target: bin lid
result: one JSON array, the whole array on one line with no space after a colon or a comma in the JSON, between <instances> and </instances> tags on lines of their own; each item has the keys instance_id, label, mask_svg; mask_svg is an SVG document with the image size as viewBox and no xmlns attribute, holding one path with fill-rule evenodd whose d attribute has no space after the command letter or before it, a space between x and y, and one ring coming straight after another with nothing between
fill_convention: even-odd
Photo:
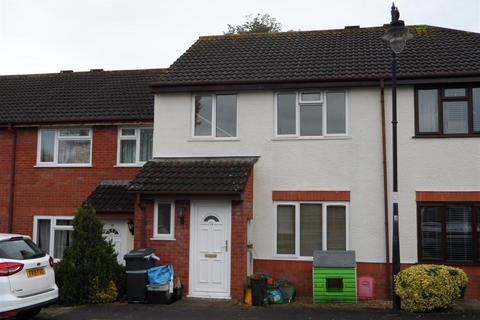
<instances>
[{"instance_id":1,"label":"bin lid","mask_svg":"<svg viewBox=\"0 0 480 320\"><path fill-rule=\"evenodd\" d=\"M124 255L124 259L142 259L147 256L151 255L155 253L155 249L151 248L139 248L141 249L136 249L132 250L128 253Z\"/></svg>"},{"instance_id":2,"label":"bin lid","mask_svg":"<svg viewBox=\"0 0 480 320\"><path fill-rule=\"evenodd\" d=\"M355 251L348 251L330 250L324 251L320 250L314 251L313 267L321 267L342 268L340 267L349 268L356 266L355 255Z\"/></svg>"}]
</instances>

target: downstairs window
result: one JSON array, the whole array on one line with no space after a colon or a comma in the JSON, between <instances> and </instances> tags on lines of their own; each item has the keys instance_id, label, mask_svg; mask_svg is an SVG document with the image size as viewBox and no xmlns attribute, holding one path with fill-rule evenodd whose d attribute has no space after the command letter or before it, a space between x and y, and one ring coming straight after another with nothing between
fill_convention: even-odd
<instances>
[{"instance_id":1,"label":"downstairs window","mask_svg":"<svg viewBox=\"0 0 480 320\"><path fill-rule=\"evenodd\" d=\"M45 252L49 254L56 259L63 259L64 250L70 245L72 240L73 226L72 224L73 220L73 216L64 216L60 217L50 216L36 216L34 219L34 238L37 245Z\"/></svg>"},{"instance_id":2,"label":"downstairs window","mask_svg":"<svg viewBox=\"0 0 480 320\"><path fill-rule=\"evenodd\" d=\"M419 261L424 262L476 263L478 263L480 258L480 203L473 204L469 203L440 203L438 204L419 204L418 207Z\"/></svg>"},{"instance_id":3,"label":"downstairs window","mask_svg":"<svg viewBox=\"0 0 480 320\"><path fill-rule=\"evenodd\" d=\"M174 202L156 200L155 202L154 215L154 226L153 239L158 240L174 240L175 216L175 207Z\"/></svg>"},{"instance_id":4,"label":"downstairs window","mask_svg":"<svg viewBox=\"0 0 480 320\"><path fill-rule=\"evenodd\" d=\"M296 203L276 203L276 255L286 255L294 257L312 257L315 250L348 250L347 231L348 220L347 217L347 205L343 203L327 203L300 202Z\"/></svg>"}]
</instances>

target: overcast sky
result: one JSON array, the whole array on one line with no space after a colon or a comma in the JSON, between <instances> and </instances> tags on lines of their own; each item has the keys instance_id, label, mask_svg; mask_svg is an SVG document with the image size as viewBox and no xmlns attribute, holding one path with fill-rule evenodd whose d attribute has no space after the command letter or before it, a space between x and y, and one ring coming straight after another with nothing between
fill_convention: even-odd
<instances>
[{"instance_id":1,"label":"overcast sky","mask_svg":"<svg viewBox=\"0 0 480 320\"><path fill-rule=\"evenodd\" d=\"M282 23L284 30L312 30L342 28L347 25L378 26L389 22L391 1L381 0L223 0L205 0L201 1L185 0L11 0L0 0L0 74L11 74L57 72L61 70L88 70L92 68L102 68L106 70L168 67L201 35L222 34L228 24L240 24L245 21L245 14L268 13ZM476 32L480 32L480 0L400 0L396 1L401 17L408 24L427 24Z\"/></svg>"}]
</instances>

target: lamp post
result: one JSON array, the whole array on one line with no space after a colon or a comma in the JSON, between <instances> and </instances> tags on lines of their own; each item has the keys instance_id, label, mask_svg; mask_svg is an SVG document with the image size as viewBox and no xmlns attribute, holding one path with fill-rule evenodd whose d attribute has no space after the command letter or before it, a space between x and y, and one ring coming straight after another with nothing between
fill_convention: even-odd
<instances>
[{"instance_id":1,"label":"lamp post","mask_svg":"<svg viewBox=\"0 0 480 320\"><path fill-rule=\"evenodd\" d=\"M393 2L391 10L392 20L387 31L382 39L389 41L392 52L392 159L393 171L393 192L392 196L393 208L392 252L392 300L394 309L400 310L400 298L394 293L394 280L400 269L399 225L398 194L397 150L397 100L396 91L397 87L396 62L396 55L400 53L404 48L407 40L413 37L405 26L404 21L399 20L400 15L398 9Z\"/></svg>"}]
</instances>

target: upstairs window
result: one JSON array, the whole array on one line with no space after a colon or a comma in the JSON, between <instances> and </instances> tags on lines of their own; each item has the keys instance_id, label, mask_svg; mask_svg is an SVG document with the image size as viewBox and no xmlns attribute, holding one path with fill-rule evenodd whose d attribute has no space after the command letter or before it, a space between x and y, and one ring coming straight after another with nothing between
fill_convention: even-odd
<instances>
[{"instance_id":1,"label":"upstairs window","mask_svg":"<svg viewBox=\"0 0 480 320\"><path fill-rule=\"evenodd\" d=\"M143 127L139 128L119 128L118 157L118 165L142 165L148 160L152 159L153 137L153 129L150 127Z\"/></svg>"},{"instance_id":2,"label":"upstairs window","mask_svg":"<svg viewBox=\"0 0 480 320\"><path fill-rule=\"evenodd\" d=\"M64 128L62 129L40 129L38 136L38 149L37 162L39 166L45 165L46 166L82 166L91 164L91 155L92 133L90 128Z\"/></svg>"},{"instance_id":3,"label":"upstairs window","mask_svg":"<svg viewBox=\"0 0 480 320\"><path fill-rule=\"evenodd\" d=\"M234 94L220 94L216 95L196 95L194 98L194 111L193 136L196 137L225 139L237 137L237 96Z\"/></svg>"},{"instance_id":4,"label":"upstairs window","mask_svg":"<svg viewBox=\"0 0 480 320\"><path fill-rule=\"evenodd\" d=\"M480 203L450 203L426 204L420 203L418 206L419 262L431 262L436 261L441 262L464 263L480 263Z\"/></svg>"},{"instance_id":5,"label":"upstairs window","mask_svg":"<svg viewBox=\"0 0 480 320\"><path fill-rule=\"evenodd\" d=\"M467 136L480 135L480 86L478 87L462 87L440 88L418 88L416 102L416 134L419 136L425 135L430 136Z\"/></svg>"},{"instance_id":6,"label":"upstairs window","mask_svg":"<svg viewBox=\"0 0 480 320\"><path fill-rule=\"evenodd\" d=\"M292 92L278 93L276 97L276 136L281 137L311 137L334 136L341 136L347 134L347 119L346 96L345 91L303 91L301 92Z\"/></svg>"}]
</instances>

